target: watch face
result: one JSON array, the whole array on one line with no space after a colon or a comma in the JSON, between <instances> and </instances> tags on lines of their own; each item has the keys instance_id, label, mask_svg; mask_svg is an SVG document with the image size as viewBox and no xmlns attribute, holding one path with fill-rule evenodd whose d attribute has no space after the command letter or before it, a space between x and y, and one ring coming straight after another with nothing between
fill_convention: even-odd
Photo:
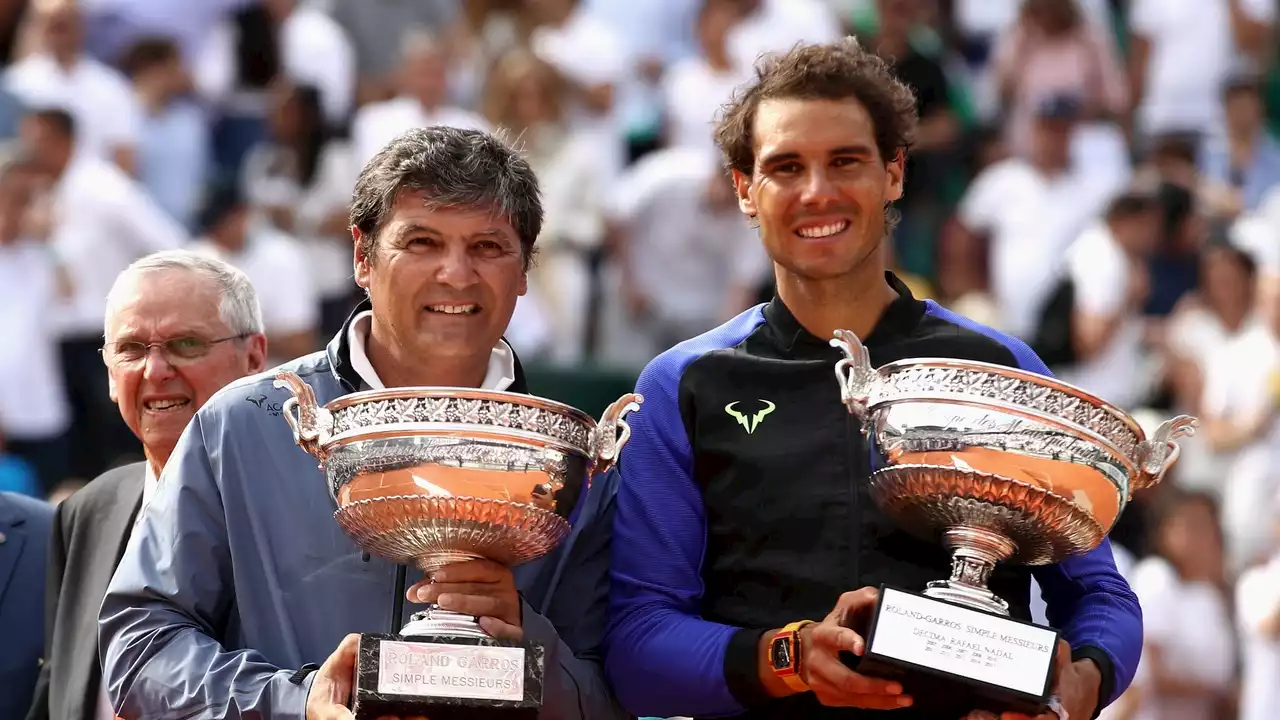
<instances>
[{"instance_id":1,"label":"watch face","mask_svg":"<svg viewBox=\"0 0 1280 720\"><path fill-rule=\"evenodd\" d=\"M791 647L791 637L782 637L775 640L772 647L772 664L775 669L789 668L792 664Z\"/></svg>"}]
</instances>

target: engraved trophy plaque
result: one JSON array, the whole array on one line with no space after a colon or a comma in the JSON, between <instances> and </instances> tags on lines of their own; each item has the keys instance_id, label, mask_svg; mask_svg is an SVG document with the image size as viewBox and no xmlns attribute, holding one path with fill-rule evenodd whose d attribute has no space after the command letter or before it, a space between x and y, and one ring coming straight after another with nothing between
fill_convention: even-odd
<instances>
[{"instance_id":1,"label":"engraved trophy plaque","mask_svg":"<svg viewBox=\"0 0 1280 720\"><path fill-rule=\"evenodd\" d=\"M1044 565L1093 550L1103 541L1136 491L1157 485L1179 457L1178 437L1193 434L1197 420L1183 415L1164 422L1148 439L1132 416L1067 383L1015 368L959 359L908 359L873 368L866 349L852 332L837 330L831 344L845 353L835 367L842 401L861 424L871 463L870 494L877 506L907 532L943 544L952 555L952 577L931 582L920 592L885 585L866 634L866 649L856 668L860 673L899 680L909 695L959 697L977 708L1041 714L1050 706L1058 631L1009 617L1009 604L986 587L997 562Z\"/></svg>"},{"instance_id":2,"label":"engraved trophy plaque","mask_svg":"<svg viewBox=\"0 0 1280 720\"><path fill-rule=\"evenodd\" d=\"M630 432L623 418L642 404L640 395L626 394L607 408L599 424L576 408L533 396L499 391L452 388L402 388L354 393L319 407L312 389L294 372L279 373L275 384L294 393L282 406L297 443L318 460L336 507L335 520L362 549L399 565L413 565L426 573L466 559L484 558L513 566L541 557L569 535L568 518L593 474L612 467ZM357 718L424 715L434 720L457 718L535 718L541 705L545 649L533 643L497 640L483 631L475 618L431 606L412 617L399 634L362 634L351 708Z\"/></svg>"}]
</instances>

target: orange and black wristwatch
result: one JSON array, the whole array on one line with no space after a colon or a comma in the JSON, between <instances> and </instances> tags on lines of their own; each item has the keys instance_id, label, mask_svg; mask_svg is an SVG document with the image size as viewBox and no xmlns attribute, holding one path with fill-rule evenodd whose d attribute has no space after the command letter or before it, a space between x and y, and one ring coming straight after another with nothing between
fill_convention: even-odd
<instances>
[{"instance_id":1,"label":"orange and black wristwatch","mask_svg":"<svg viewBox=\"0 0 1280 720\"><path fill-rule=\"evenodd\" d=\"M795 692L806 692L810 689L799 674L801 657L800 629L814 622L805 620L789 624L777 632L770 642L769 661L773 672L779 677Z\"/></svg>"}]
</instances>

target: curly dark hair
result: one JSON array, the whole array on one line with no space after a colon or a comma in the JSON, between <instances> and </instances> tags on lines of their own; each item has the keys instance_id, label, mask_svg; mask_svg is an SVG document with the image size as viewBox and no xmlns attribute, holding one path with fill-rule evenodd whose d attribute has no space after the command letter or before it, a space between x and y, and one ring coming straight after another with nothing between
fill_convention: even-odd
<instances>
[{"instance_id":1,"label":"curly dark hair","mask_svg":"<svg viewBox=\"0 0 1280 720\"><path fill-rule=\"evenodd\" d=\"M897 79L887 62L861 46L853 36L835 42L820 44L799 44L784 54L766 57L755 66L755 81L741 88L724 108L714 135L728 168L751 176L754 166L754 122L758 108L763 101L773 99L855 100L867 109L875 129L877 149L885 162L892 160L899 150L905 151L911 146L917 123L916 96L909 87Z\"/></svg>"}]
</instances>

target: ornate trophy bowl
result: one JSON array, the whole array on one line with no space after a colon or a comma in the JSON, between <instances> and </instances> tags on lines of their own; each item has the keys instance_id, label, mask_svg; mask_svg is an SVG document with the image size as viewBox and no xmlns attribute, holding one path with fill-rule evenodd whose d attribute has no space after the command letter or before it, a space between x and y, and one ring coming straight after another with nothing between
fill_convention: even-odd
<instances>
[{"instance_id":1,"label":"ornate trophy bowl","mask_svg":"<svg viewBox=\"0 0 1280 720\"><path fill-rule=\"evenodd\" d=\"M294 372L279 373L275 384L294 393L281 408L298 444L317 459L336 507L335 519L360 548L394 563L414 566L428 573L450 564L482 557L511 567L541 557L556 547L570 532L568 519L593 474L611 468L631 432L622 418L642 404L640 395L626 394L607 408L599 422L573 407L534 396L508 392L444 387L415 387L353 393L320 407L311 388ZM475 672L456 677L397 672L395 667L383 667L366 681L372 685L363 704L370 715L399 713L406 707L386 704L385 699L433 693L420 683L452 683L446 699L506 703L509 710L537 709L523 697L486 695L459 689L511 683L474 675L482 669L520 661L524 692L541 685L541 649L530 646L503 647L480 628L475 618L430 606L406 624L399 639L448 638L431 646L432 657L415 664L415 668L467 667ZM410 662L424 646L404 643L389 645L386 636L370 636L371 653ZM528 650L537 657L484 657L447 654L458 649L475 654L481 645L496 650ZM409 713L449 718L449 708L412 703ZM417 679L419 684L388 682L388 677ZM483 711L464 702L466 714ZM362 677L366 642L362 637ZM357 680L357 706L362 701Z\"/></svg>"},{"instance_id":2,"label":"ornate trophy bowl","mask_svg":"<svg viewBox=\"0 0 1280 720\"><path fill-rule=\"evenodd\" d=\"M1020 698L999 693L1001 702L1041 709L1046 701L1048 674L1037 678L1038 667L1048 671L1057 632L1008 619L1009 604L986 587L997 562L1031 565L1051 564L1096 548L1113 527L1135 491L1155 486L1178 459L1177 437L1193 434L1197 420L1183 415L1164 422L1148 439L1134 418L1101 399L1067 383L1016 368L965 360L928 358L901 360L873 369L866 350L854 334L840 329L830 343L845 352L835 369L843 403L860 420L871 461L870 493L877 506L904 530L944 545L952 554L952 577L929 583L920 597L891 588L881 602L903 602L915 609L897 616L909 618L922 611L944 618L948 612L933 600L986 613L985 625L1007 637L1022 637L1022 646L1049 647L1038 657L1020 657L1023 674L1031 673ZM891 654L880 659L956 674L943 647L965 647L966 638L954 635L926 653L899 637L878 648ZM1001 666L1003 657L970 655L970 664ZM982 683L1007 689L994 673ZM1025 634L1034 628L1047 631L1037 639ZM886 615L880 611L875 622L879 631ZM1024 637L1013 632L1021 625Z\"/></svg>"}]
</instances>

